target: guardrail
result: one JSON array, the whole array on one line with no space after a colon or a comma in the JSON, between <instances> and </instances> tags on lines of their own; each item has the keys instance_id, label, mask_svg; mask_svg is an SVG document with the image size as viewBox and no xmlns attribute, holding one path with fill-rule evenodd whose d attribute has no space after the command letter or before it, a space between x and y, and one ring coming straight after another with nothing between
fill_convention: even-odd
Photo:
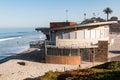
<instances>
[{"instance_id":1,"label":"guardrail","mask_svg":"<svg viewBox=\"0 0 120 80\"><path fill-rule=\"evenodd\" d=\"M31 41L29 44L31 49L32 48L40 48L44 46L45 41L44 40L40 40L38 41Z\"/></svg>"},{"instance_id":2,"label":"guardrail","mask_svg":"<svg viewBox=\"0 0 120 80\"><path fill-rule=\"evenodd\" d=\"M87 43L88 42L83 43L79 42L76 44L66 44L66 42L64 41L62 42L61 40L62 45L60 44L58 44L54 41L45 41L45 47L52 47L65 48L91 48L98 47L98 45L97 44L89 43L91 42ZM64 46L63 44L64 42ZM71 41L71 43L72 43L72 42ZM57 44L57 45L56 46L56 44Z\"/></svg>"}]
</instances>

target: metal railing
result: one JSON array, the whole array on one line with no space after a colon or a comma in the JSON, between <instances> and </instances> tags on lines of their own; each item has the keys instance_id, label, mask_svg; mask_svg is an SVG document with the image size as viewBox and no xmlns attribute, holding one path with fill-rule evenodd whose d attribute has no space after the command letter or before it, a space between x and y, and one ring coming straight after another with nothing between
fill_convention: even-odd
<instances>
[{"instance_id":1,"label":"metal railing","mask_svg":"<svg viewBox=\"0 0 120 80\"><path fill-rule=\"evenodd\" d=\"M98 47L98 45L88 42L79 42L79 40L77 44L69 44L64 41L60 41L60 43L59 44L55 42L56 41L47 41L46 39L45 44L46 47L51 47L64 48L93 48ZM69 40L69 43L72 43L73 41L70 42ZM61 42L63 45L60 44Z\"/></svg>"},{"instance_id":2,"label":"metal railing","mask_svg":"<svg viewBox=\"0 0 120 80\"><path fill-rule=\"evenodd\" d=\"M40 48L44 46L45 41L43 40L40 40L36 41L31 41L29 44L31 48Z\"/></svg>"}]
</instances>

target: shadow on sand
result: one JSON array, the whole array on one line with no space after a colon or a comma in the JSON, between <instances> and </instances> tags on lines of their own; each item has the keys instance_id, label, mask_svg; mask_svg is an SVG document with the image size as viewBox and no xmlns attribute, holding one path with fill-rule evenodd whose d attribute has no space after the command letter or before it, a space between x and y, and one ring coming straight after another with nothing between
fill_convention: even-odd
<instances>
[{"instance_id":1,"label":"shadow on sand","mask_svg":"<svg viewBox=\"0 0 120 80\"><path fill-rule=\"evenodd\" d=\"M25 78L27 79L22 79L25 80L38 80L38 78Z\"/></svg>"},{"instance_id":2,"label":"shadow on sand","mask_svg":"<svg viewBox=\"0 0 120 80\"><path fill-rule=\"evenodd\" d=\"M120 61L120 55L118 56L116 56L109 59L111 61Z\"/></svg>"},{"instance_id":3,"label":"shadow on sand","mask_svg":"<svg viewBox=\"0 0 120 80\"><path fill-rule=\"evenodd\" d=\"M108 60L112 61L120 61L120 55L113 57ZM115 54L120 54L120 51L118 50L112 50L114 51L109 51L110 53Z\"/></svg>"},{"instance_id":4,"label":"shadow on sand","mask_svg":"<svg viewBox=\"0 0 120 80\"><path fill-rule=\"evenodd\" d=\"M114 54L120 54L120 50L115 50L111 51L108 51Z\"/></svg>"},{"instance_id":5,"label":"shadow on sand","mask_svg":"<svg viewBox=\"0 0 120 80\"><path fill-rule=\"evenodd\" d=\"M42 50L36 49L34 50L29 52L29 50L25 52L11 56L7 57L7 58L0 60L0 64L1 64L8 61L13 59L22 60L30 61L37 62L44 62L45 61L44 58L44 51Z\"/></svg>"}]
</instances>

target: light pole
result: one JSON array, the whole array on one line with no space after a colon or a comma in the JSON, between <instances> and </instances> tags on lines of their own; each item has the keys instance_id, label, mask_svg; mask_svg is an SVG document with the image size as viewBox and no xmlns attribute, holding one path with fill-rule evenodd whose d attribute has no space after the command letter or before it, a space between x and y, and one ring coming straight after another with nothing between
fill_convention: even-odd
<instances>
[{"instance_id":1,"label":"light pole","mask_svg":"<svg viewBox=\"0 0 120 80\"><path fill-rule=\"evenodd\" d=\"M66 10L66 22L68 22L68 10Z\"/></svg>"},{"instance_id":2,"label":"light pole","mask_svg":"<svg viewBox=\"0 0 120 80\"><path fill-rule=\"evenodd\" d=\"M97 16L95 15L97 14L93 13L93 17Z\"/></svg>"},{"instance_id":3,"label":"light pole","mask_svg":"<svg viewBox=\"0 0 120 80\"><path fill-rule=\"evenodd\" d=\"M84 13L84 20L86 20L86 13Z\"/></svg>"}]
</instances>

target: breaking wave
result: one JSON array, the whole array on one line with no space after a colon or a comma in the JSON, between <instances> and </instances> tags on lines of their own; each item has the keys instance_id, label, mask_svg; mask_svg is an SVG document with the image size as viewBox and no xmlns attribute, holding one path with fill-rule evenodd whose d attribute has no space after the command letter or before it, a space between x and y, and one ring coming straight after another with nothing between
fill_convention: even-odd
<instances>
[{"instance_id":1,"label":"breaking wave","mask_svg":"<svg viewBox=\"0 0 120 80\"><path fill-rule=\"evenodd\" d=\"M23 37L11 37L9 38L2 38L1 37L0 42L5 41L16 39L21 38Z\"/></svg>"}]
</instances>

